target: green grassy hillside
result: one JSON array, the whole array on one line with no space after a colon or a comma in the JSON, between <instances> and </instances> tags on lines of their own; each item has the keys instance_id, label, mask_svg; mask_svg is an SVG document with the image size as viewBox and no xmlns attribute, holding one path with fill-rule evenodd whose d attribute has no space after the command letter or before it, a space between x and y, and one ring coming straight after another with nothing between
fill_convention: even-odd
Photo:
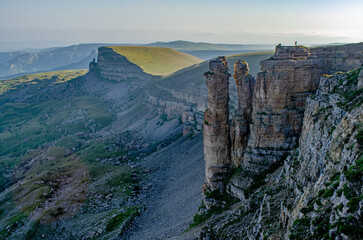
<instances>
[{"instance_id":1,"label":"green grassy hillside","mask_svg":"<svg viewBox=\"0 0 363 240\"><path fill-rule=\"evenodd\" d=\"M167 88L176 89L184 88L188 83L192 83L195 85L205 85L205 78L202 73L209 71L209 60L201 63L181 70L176 72L175 73L160 80L159 84ZM250 74L256 77L258 72L262 71L261 70L259 63L261 60L266 59L272 56L273 52L259 52L255 53L249 53L226 56L228 63L229 68L231 74L234 70L234 63L239 59L245 60L249 65L250 70Z\"/></svg>"},{"instance_id":2,"label":"green grassy hillside","mask_svg":"<svg viewBox=\"0 0 363 240\"><path fill-rule=\"evenodd\" d=\"M163 76L171 74L179 70L201 62L202 60L188 54L180 52L171 48L157 47L128 46L110 46L113 50L119 54L124 56L131 62L137 65L144 70L144 72L154 75L159 75Z\"/></svg>"},{"instance_id":3,"label":"green grassy hillside","mask_svg":"<svg viewBox=\"0 0 363 240\"><path fill-rule=\"evenodd\" d=\"M55 78L58 79L53 83L59 83L68 81L82 75L86 74L89 70L82 69L80 70L69 70L59 71L47 72L32 74L30 74L15 78L7 80L0 80L0 95L12 89L15 89L20 86L23 86L31 84L37 84L43 81L43 80Z\"/></svg>"},{"instance_id":4,"label":"green grassy hillside","mask_svg":"<svg viewBox=\"0 0 363 240\"><path fill-rule=\"evenodd\" d=\"M109 126L115 119L115 115L108 104L101 97L90 95L81 89L87 78L83 76L88 70L78 70L74 71L62 71L34 74L0 81L0 239L39 239L44 232L53 233L63 239L71 238L65 231L57 232L56 222L61 219L72 228L72 232L79 232L97 218L103 229L107 227L103 234L107 240L119 235L121 224L136 215L137 208L133 206L125 208L124 204L133 192L136 181L131 178L131 170L121 159L129 160L134 158L133 154L124 150L124 146L116 145L114 138L106 139L95 135L95 133ZM107 197L102 202L98 200L98 196ZM76 223L81 223L85 224L79 227ZM106 209L102 204L108 204Z\"/></svg>"}]
</instances>

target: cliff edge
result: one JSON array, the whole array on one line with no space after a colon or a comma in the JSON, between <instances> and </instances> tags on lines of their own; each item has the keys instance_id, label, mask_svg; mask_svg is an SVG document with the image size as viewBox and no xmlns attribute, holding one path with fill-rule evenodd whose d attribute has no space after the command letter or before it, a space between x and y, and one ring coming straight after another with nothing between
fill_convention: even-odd
<instances>
[{"instance_id":1,"label":"cliff edge","mask_svg":"<svg viewBox=\"0 0 363 240\"><path fill-rule=\"evenodd\" d=\"M95 58L90 64L89 67L90 71L96 72L103 78L116 81L120 81L132 78L143 80L150 79L155 76L165 76L192 65L202 62L202 60L188 54L180 52L176 50L168 48L158 47L130 46L108 46L98 48L98 59L96 64Z\"/></svg>"},{"instance_id":2,"label":"cliff edge","mask_svg":"<svg viewBox=\"0 0 363 240\"><path fill-rule=\"evenodd\" d=\"M206 219L216 213L220 213L236 202L233 211L223 213L209 222L202 232L200 239L216 238L221 239L298 239L339 237L337 239L355 239L363 233L358 229L362 225L360 211L362 204L362 117L362 84L363 44L352 44L348 45L310 49L302 46L277 46L275 53L271 58L261 62L262 71L255 79L248 74L248 64L242 61L236 62L234 76L237 84L239 104L237 114L225 128L230 128L228 133L217 132L209 127L204 128L204 136L217 133L219 137L212 143L205 137L204 146L224 146L205 152L206 171L218 161L220 169L228 168L230 173L220 178L210 174L206 176L206 183L204 189L204 203L201 210L196 216L195 221ZM221 87L208 84L210 77L206 72L208 92L212 93ZM216 114L222 110L207 108L205 116ZM213 124L217 126L225 123L225 118L220 118ZM223 104L223 112L227 110L229 104ZM330 75L338 70L346 72ZM218 179L218 184L207 184ZM219 102L223 101L223 96L219 96ZM229 153L225 158L221 153Z\"/></svg>"}]
</instances>

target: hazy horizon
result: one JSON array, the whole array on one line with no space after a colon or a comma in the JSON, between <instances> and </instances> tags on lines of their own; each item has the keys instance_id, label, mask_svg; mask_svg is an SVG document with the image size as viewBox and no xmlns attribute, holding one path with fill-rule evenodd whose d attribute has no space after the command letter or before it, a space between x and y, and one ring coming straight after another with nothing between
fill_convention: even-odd
<instances>
[{"instance_id":1,"label":"hazy horizon","mask_svg":"<svg viewBox=\"0 0 363 240\"><path fill-rule=\"evenodd\" d=\"M301 44L310 44L347 43L363 41L363 30L360 25L363 21L363 5L362 1L352 0L345 1L329 0L295 2L283 0L273 1L262 0L256 1L227 0L222 2L213 0L186 1L164 0L149 1L145 0L126 1L107 0L102 2L94 0L83 0L73 1L69 0L57 1L36 0L32 1L20 0L9 1L0 0L0 51L33 48L40 48L85 43L131 43L140 44L158 41L168 41L183 40L197 42L241 44L293 44L296 40Z\"/></svg>"}]
</instances>

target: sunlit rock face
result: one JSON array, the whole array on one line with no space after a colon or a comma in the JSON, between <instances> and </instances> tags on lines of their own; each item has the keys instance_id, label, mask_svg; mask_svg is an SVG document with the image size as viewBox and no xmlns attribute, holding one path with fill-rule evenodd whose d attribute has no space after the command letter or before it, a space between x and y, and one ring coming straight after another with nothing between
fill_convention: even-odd
<instances>
[{"instance_id":1,"label":"sunlit rock face","mask_svg":"<svg viewBox=\"0 0 363 240\"><path fill-rule=\"evenodd\" d=\"M204 144L204 155L206 167L205 169L206 175L205 189L214 190L223 188L223 183L231 169L230 150L229 125L228 119L229 117L229 80L228 65L224 57L220 57L212 61L209 64L210 71L205 73L208 92L208 105L205 111L203 128Z\"/></svg>"},{"instance_id":2,"label":"sunlit rock face","mask_svg":"<svg viewBox=\"0 0 363 240\"><path fill-rule=\"evenodd\" d=\"M304 113L306 106L306 99L318 89L321 76L339 71L345 71L361 67L363 62L363 44L351 44L349 45L328 47L308 48L301 46L276 46L275 54L269 59L261 61L261 71L257 76L257 81L248 73L248 64L243 61L236 62L234 77L236 81L238 97L238 107L236 115L233 119L228 120L228 102L229 98L228 85L228 67L222 57L210 62L210 72L206 73L208 92L208 107L205 114L204 135L204 145L206 168L206 184L213 189L225 190L222 180L231 177L227 188L234 195L240 199L244 198L244 191L252 186L257 176L264 178L266 174L270 173L283 164L283 160L290 154L291 150L297 147L303 124ZM240 166L244 171L227 177L231 169Z\"/></svg>"}]
</instances>

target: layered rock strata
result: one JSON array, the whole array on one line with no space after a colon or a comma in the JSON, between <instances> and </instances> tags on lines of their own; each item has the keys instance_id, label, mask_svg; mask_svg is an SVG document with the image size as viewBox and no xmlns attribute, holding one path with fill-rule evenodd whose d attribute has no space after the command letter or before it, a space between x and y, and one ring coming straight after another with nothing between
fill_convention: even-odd
<instances>
[{"instance_id":1,"label":"layered rock strata","mask_svg":"<svg viewBox=\"0 0 363 240\"><path fill-rule=\"evenodd\" d=\"M288 239L292 240L305 239L361 239L362 233L362 208L363 204L362 193L363 132L362 123L363 119L362 98L362 92L358 87L359 79L358 74L363 72L359 69L345 74L340 72L334 76L322 77L317 92L307 98L303 122L303 126L298 148L294 149L284 162L285 163L272 174L266 178L263 185L256 187L250 197L206 224L200 235L200 239Z\"/></svg>"},{"instance_id":2,"label":"layered rock strata","mask_svg":"<svg viewBox=\"0 0 363 240\"><path fill-rule=\"evenodd\" d=\"M229 81L228 64L223 56L209 62L210 71L205 73L208 90L208 103L207 108L205 111L203 128L204 146L204 151L206 182L205 181L204 191L213 191L217 189L223 189L223 182L229 174L231 169L230 150L229 123Z\"/></svg>"},{"instance_id":3,"label":"layered rock strata","mask_svg":"<svg viewBox=\"0 0 363 240\"><path fill-rule=\"evenodd\" d=\"M231 132L231 156L232 162L235 167L239 166L246 146L249 134L249 124L251 123L252 101L253 91L255 83L255 80L253 76L249 74L249 70L248 63L240 60L234 64L234 76L237 88L238 102L237 114L235 116L232 123Z\"/></svg>"},{"instance_id":4,"label":"layered rock strata","mask_svg":"<svg viewBox=\"0 0 363 240\"><path fill-rule=\"evenodd\" d=\"M112 48L108 47L100 47L98 50L98 56L97 63L93 62L90 65L90 71L96 72L103 78L110 80L117 81L121 81L126 80L132 78L136 78L142 80L149 79L152 77L150 74L146 74L140 67L133 63L129 61L126 57L114 52Z\"/></svg>"},{"instance_id":5,"label":"layered rock strata","mask_svg":"<svg viewBox=\"0 0 363 240\"><path fill-rule=\"evenodd\" d=\"M338 71L344 71L362 66L363 60L363 44L352 44L343 46L325 47L311 49L300 46L276 46L275 54L269 59L260 62L262 71L258 74L256 82L248 73L248 64L239 60L235 65L235 72L234 76L236 80L238 96L238 107L236 116L230 122L230 131L225 133L225 137L218 135L219 139L226 139L230 136L230 145L222 147L224 152L229 147L231 155L225 157L225 168L236 167L240 166L243 170L231 176L228 186L229 191L235 196L241 199L245 199L245 193L262 183L267 174L272 173L279 167L294 148L298 147L298 141L302 130L305 107L307 97L316 91L319 85L319 80L322 75ZM205 148L206 174L206 183L210 182L216 178L210 173L211 163L215 164L210 156L218 155L218 149ZM211 75L206 74L207 80L208 93L213 94L221 89L219 85L210 84ZM209 136L205 140L205 146L213 145ZM226 120L223 117L218 124L223 124ZM215 140L214 144L222 142L219 140ZM210 118L206 113L206 122ZM217 163L223 163L221 157ZM219 169L223 169L223 165L219 165ZM204 132L210 132L207 128ZM228 94L225 99L229 99ZM221 186L222 190L226 186Z\"/></svg>"},{"instance_id":6,"label":"layered rock strata","mask_svg":"<svg viewBox=\"0 0 363 240\"><path fill-rule=\"evenodd\" d=\"M299 47L287 47L277 46L275 54L272 58L261 62L262 72L258 74L258 78L254 90L252 103L253 109L250 117L252 121L250 125L250 135L248 141L247 148L242 161L242 166L257 173L267 170L273 164L281 160L288 151L297 146L299 135L301 131L302 122L306 98L313 91L317 89L320 75L322 75L322 71L318 61L309 58L309 53L307 48Z\"/></svg>"}]
</instances>

